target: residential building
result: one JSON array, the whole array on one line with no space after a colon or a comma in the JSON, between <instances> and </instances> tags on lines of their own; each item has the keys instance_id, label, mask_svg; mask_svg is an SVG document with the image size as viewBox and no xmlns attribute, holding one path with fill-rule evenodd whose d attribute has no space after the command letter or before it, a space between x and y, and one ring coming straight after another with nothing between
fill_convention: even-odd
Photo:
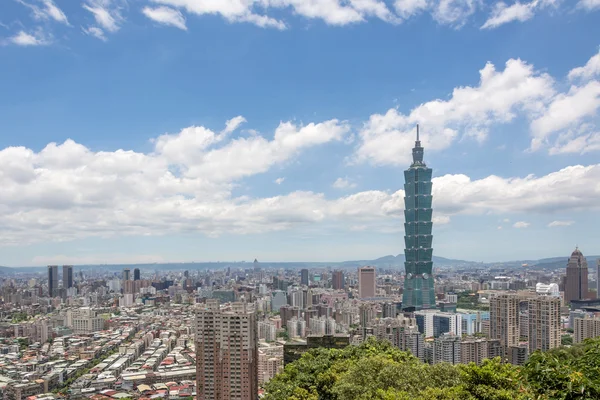
<instances>
[{"instance_id":1,"label":"residential building","mask_svg":"<svg viewBox=\"0 0 600 400\"><path fill-rule=\"evenodd\" d=\"M528 300L528 334L529 352L530 354L537 350L546 351L550 349L559 347L561 344L561 316L560 312L561 302L560 298L549 296L536 296Z\"/></svg>"},{"instance_id":2,"label":"residential building","mask_svg":"<svg viewBox=\"0 0 600 400\"><path fill-rule=\"evenodd\" d=\"M221 310L218 301L214 299L207 299L205 305L197 310L195 331L196 335L196 374L198 393L198 398L205 400L255 400L258 396L258 351L257 326L255 313L248 309L245 303L233 303L229 309Z\"/></svg>"},{"instance_id":3,"label":"residential building","mask_svg":"<svg viewBox=\"0 0 600 400\"><path fill-rule=\"evenodd\" d=\"M594 317L584 317L582 318L574 318L574 343L582 343L586 339L600 337L600 318Z\"/></svg>"},{"instance_id":4,"label":"residential building","mask_svg":"<svg viewBox=\"0 0 600 400\"><path fill-rule=\"evenodd\" d=\"M522 298L514 294L501 294L490 298L490 338L500 340L501 345L506 351L510 347L518 346L520 337L519 328L519 311L520 303Z\"/></svg>"},{"instance_id":5,"label":"residential building","mask_svg":"<svg viewBox=\"0 0 600 400\"><path fill-rule=\"evenodd\" d=\"M435 364L443 362L453 364L461 364L461 337L451 334L444 334L435 339L433 345L433 364Z\"/></svg>"}]
</instances>

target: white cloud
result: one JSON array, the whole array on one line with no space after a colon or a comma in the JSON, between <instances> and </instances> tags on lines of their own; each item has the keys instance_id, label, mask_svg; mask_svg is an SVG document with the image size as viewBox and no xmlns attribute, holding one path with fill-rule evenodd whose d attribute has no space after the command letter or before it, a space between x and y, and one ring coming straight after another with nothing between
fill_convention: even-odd
<instances>
[{"instance_id":1,"label":"white cloud","mask_svg":"<svg viewBox=\"0 0 600 400\"><path fill-rule=\"evenodd\" d=\"M463 132L463 137L469 137L479 141L485 140L491 125L511 122L519 112L533 113L542 109L554 94L553 79L547 74L536 72L532 66L520 60L511 59L506 63L504 71L497 71L494 65L489 63L481 70L479 87L456 87L449 100L433 100L416 107L407 115L391 108L385 115L377 114L373 115L360 132L360 140L353 162L371 162L375 164L407 164L415 139L414 126L420 122L424 131L421 139L426 150L441 150L447 148L458 136L458 131Z\"/></svg>"},{"instance_id":2,"label":"white cloud","mask_svg":"<svg viewBox=\"0 0 600 400\"><path fill-rule=\"evenodd\" d=\"M590 11L600 8L600 0L580 0L578 3L578 7Z\"/></svg>"},{"instance_id":3,"label":"white cloud","mask_svg":"<svg viewBox=\"0 0 600 400\"><path fill-rule=\"evenodd\" d=\"M52 42L50 38L46 37L44 33L40 30L36 31L37 32L28 33L24 31L20 31L15 35L9 38L7 42L20 46L39 46L48 45Z\"/></svg>"},{"instance_id":4,"label":"white cloud","mask_svg":"<svg viewBox=\"0 0 600 400\"><path fill-rule=\"evenodd\" d=\"M226 122L226 126L223 132L221 133L227 134L231 133L238 129L243 123L247 122L245 118L242 116L238 116L231 119Z\"/></svg>"},{"instance_id":5,"label":"white cloud","mask_svg":"<svg viewBox=\"0 0 600 400\"><path fill-rule=\"evenodd\" d=\"M429 8L427 0L396 0L394 3L395 10L401 17L407 19Z\"/></svg>"},{"instance_id":6,"label":"white cloud","mask_svg":"<svg viewBox=\"0 0 600 400\"><path fill-rule=\"evenodd\" d=\"M460 27L464 25L469 17L475 12L480 3L478 0L438 0L432 14L434 19L440 24L449 25Z\"/></svg>"},{"instance_id":7,"label":"white cloud","mask_svg":"<svg viewBox=\"0 0 600 400\"><path fill-rule=\"evenodd\" d=\"M124 150L95 152L71 140L59 144L51 143L38 152L22 147L9 147L0 151L0 224L0 244L19 245L40 241L63 241L86 237L106 237L118 235L144 235L198 232L213 237L226 233L244 234L293 229L324 223L346 228L362 226L375 231L402 231L404 192L365 191L330 199L320 193L299 191L268 198L234 197L232 191L236 181L268 170L295 157L298 153L319 145L342 139L348 128L345 124L334 120L301 126L281 122L271 140L258 136L246 139L224 137L204 127L189 127L176 134L164 135L154 140L154 151L147 154ZM453 215L525 213L554 215L558 212L593 211L600 209L600 165L569 167L545 176L503 178L495 176L474 180L464 175L446 175L433 180L434 220L437 225L447 223ZM179 149L187 149L190 153L178 154Z\"/></svg>"},{"instance_id":8,"label":"white cloud","mask_svg":"<svg viewBox=\"0 0 600 400\"><path fill-rule=\"evenodd\" d=\"M101 40L106 40L105 32L114 33L118 31L125 19L123 17L121 13L123 7L119 0L86 0L82 7L91 13L95 20L97 26L88 26L87 28L83 28L84 32ZM125 1L123 4L128 5Z\"/></svg>"},{"instance_id":9,"label":"white cloud","mask_svg":"<svg viewBox=\"0 0 600 400\"><path fill-rule=\"evenodd\" d=\"M184 17L181 12L172 8L162 6L154 8L148 7L144 7L142 11L144 15L153 20L161 24L173 26L183 30L187 30L186 22Z\"/></svg>"},{"instance_id":10,"label":"white cloud","mask_svg":"<svg viewBox=\"0 0 600 400\"><path fill-rule=\"evenodd\" d=\"M508 6L503 2L498 2L494 7L491 15L482 26L481 29L492 29L504 24L515 21L523 22L535 16L533 4L536 2L528 3L523 3L517 2L509 6Z\"/></svg>"},{"instance_id":11,"label":"white cloud","mask_svg":"<svg viewBox=\"0 0 600 400\"><path fill-rule=\"evenodd\" d=\"M358 185L347 178L343 178L339 177L332 185L332 187L337 189L344 190L355 188Z\"/></svg>"},{"instance_id":12,"label":"white cloud","mask_svg":"<svg viewBox=\"0 0 600 400\"><path fill-rule=\"evenodd\" d=\"M547 227L559 227L570 226L574 224L574 221L568 220L564 221L556 220L557 221L553 221L547 225L549 226Z\"/></svg>"},{"instance_id":13,"label":"white cloud","mask_svg":"<svg viewBox=\"0 0 600 400\"><path fill-rule=\"evenodd\" d=\"M281 185L285 180L285 178L283 177L279 177L281 178L277 178L274 182L275 183L278 185Z\"/></svg>"},{"instance_id":14,"label":"white cloud","mask_svg":"<svg viewBox=\"0 0 600 400\"><path fill-rule=\"evenodd\" d=\"M588 61L585 66L581 67L574 68L569 72L568 77L570 80L581 79L587 80L592 78L597 75L600 75L600 51L597 54L591 57Z\"/></svg>"},{"instance_id":15,"label":"white cloud","mask_svg":"<svg viewBox=\"0 0 600 400\"><path fill-rule=\"evenodd\" d=\"M582 121L587 117L594 116L600 106L600 81L591 81L583 86L572 86L567 93L563 93L556 95L541 116L530 123L533 137L531 145L532 150L538 150L547 143L549 136L554 133L567 128L577 128Z\"/></svg>"},{"instance_id":16,"label":"white cloud","mask_svg":"<svg viewBox=\"0 0 600 400\"><path fill-rule=\"evenodd\" d=\"M63 11L55 4L53 0L36 0L41 6L35 5L37 4L28 3L22 0L17 0L18 2L32 10L33 16L35 19L42 20L46 20L50 19L64 24L69 25L68 19Z\"/></svg>"},{"instance_id":17,"label":"white cloud","mask_svg":"<svg viewBox=\"0 0 600 400\"><path fill-rule=\"evenodd\" d=\"M92 36L93 36L103 41L106 41L107 39L105 35L103 30L99 28L94 26L87 27L89 28L82 27L82 31L86 34Z\"/></svg>"},{"instance_id":18,"label":"white cloud","mask_svg":"<svg viewBox=\"0 0 600 400\"><path fill-rule=\"evenodd\" d=\"M514 228L521 229L528 228L530 225L530 223L523 221L517 221L513 226Z\"/></svg>"}]
</instances>

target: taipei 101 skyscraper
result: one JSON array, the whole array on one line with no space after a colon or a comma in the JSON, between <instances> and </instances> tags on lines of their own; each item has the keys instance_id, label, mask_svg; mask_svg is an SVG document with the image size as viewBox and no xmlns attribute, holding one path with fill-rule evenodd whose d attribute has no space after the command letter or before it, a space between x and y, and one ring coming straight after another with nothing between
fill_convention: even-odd
<instances>
[{"instance_id":1,"label":"taipei 101 skyscraper","mask_svg":"<svg viewBox=\"0 0 600 400\"><path fill-rule=\"evenodd\" d=\"M424 150L419 139L419 128L417 124L417 138L412 153L413 161L410 167L404 172L405 180L404 188L405 192L405 274L402 308L407 311L413 311L436 308L433 276L432 275L432 238L432 169L427 167L423 160Z\"/></svg>"}]
</instances>

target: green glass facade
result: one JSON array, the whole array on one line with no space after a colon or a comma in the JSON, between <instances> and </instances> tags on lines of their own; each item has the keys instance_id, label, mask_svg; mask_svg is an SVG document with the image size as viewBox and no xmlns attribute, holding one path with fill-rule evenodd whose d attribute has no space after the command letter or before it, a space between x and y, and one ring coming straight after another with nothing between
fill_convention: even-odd
<instances>
[{"instance_id":1,"label":"green glass facade","mask_svg":"<svg viewBox=\"0 0 600 400\"><path fill-rule=\"evenodd\" d=\"M417 140L413 149L413 162L408 170L404 171L405 181L405 225L405 275L402 308L409 311L436 308L434 284L432 273L432 238L432 169L427 167L423 160L424 150L419 139L418 127L417 129Z\"/></svg>"}]
</instances>

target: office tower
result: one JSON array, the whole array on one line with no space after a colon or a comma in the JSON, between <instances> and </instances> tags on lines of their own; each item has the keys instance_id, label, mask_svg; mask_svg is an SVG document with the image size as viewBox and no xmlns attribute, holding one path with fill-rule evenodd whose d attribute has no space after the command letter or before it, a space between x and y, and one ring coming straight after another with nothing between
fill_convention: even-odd
<instances>
[{"instance_id":1,"label":"office tower","mask_svg":"<svg viewBox=\"0 0 600 400\"><path fill-rule=\"evenodd\" d=\"M518 346L519 342L519 310L521 298L513 294L501 294L490 299L490 339L499 339L502 347L506 351L511 347Z\"/></svg>"},{"instance_id":2,"label":"office tower","mask_svg":"<svg viewBox=\"0 0 600 400\"><path fill-rule=\"evenodd\" d=\"M403 308L410 311L435 308L435 296L432 272L432 203L432 171L423 161L424 150L419 139L419 129L417 125L417 139L412 151L413 161L409 169L404 172L405 180L405 225L405 274L403 297Z\"/></svg>"},{"instance_id":3,"label":"office tower","mask_svg":"<svg viewBox=\"0 0 600 400\"><path fill-rule=\"evenodd\" d=\"M433 336L438 337L444 334L449 333L460 337L462 334L462 315L453 313L434 313L433 316Z\"/></svg>"},{"instance_id":4,"label":"office tower","mask_svg":"<svg viewBox=\"0 0 600 400\"><path fill-rule=\"evenodd\" d=\"M309 270L307 269L301 269L300 273L301 277L301 285L309 286Z\"/></svg>"},{"instance_id":5,"label":"office tower","mask_svg":"<svg viewBox=\"0 0 600 400\"><path fill-rule=\"evenodd\" d=\"M56 266L48 266L48 286L49 290L48 291L49 297L54 297L57 295L58 291L58 266L54 265Z\"/></svg>"},{"instance_id":6,"label":"office tower","mask_svg":"<svg viewBox=\"0 0 600 400\"><path fill-rule=\"evenodd\" d=\"M550 349L559 347L561 344L561 316L560 312L561 300L555 297L539 296L528 299L528 311L529 319L528 332L529 352L530 354L537 350L546 351Z\"/></svg>"},{"instance_id":7,"label":"office tower","mask_svg":"<svg viewBox=\"0 0 600 400\"><path fill-rule=\"evenodd\" d=\"M65 291L70 288L73 287L73 266L67 265L63 265L63 272L62 270L63 276L62 275L63 284L63 288Z\"/></svg>"},{"instance_id":8,"label":"office tower","mask_svg":"<svg viewBox=\"0 0 600 400\"><path fill-rule=\"evenodd\" d=\"M332 281L332 285L334 290L340 290L344 289L344 274L342 270L336 270L333 272Z\"/></svg>"},{"instance_id":9,"label":"office tower","mask_svg":"<svg viewBox=\"0 0 600 400\"><path fill-rule=\"evenodd\" d=\"M273 313L274 312L279 312L281 307L287 305L288 303L287 296L285 292L278 290L274 290L272 293L272 300L271 304Z\"/></svg>"},{"instance_id":10,"label":"office tower","mask_svg":"<svg viewBox=\"0 0 600 400\"><path fill-rule=\"evenodd\" d=\"M575 318L573 323L574 329L574 343L582 343L586 339L600 337L600 318L594 318L586 316L585 317Z\"/></svg>"},{"instance_id":11,"label":"office tower","mask_svg":"<svg viewBox=\"0 0 600 400\"><path fill-rule=\"evenodd\" d=\"M441 363L443 362L453 364L461 364L461 337L451 334L445 334L434 340L433 349L433 364Z\"/></svg>"},{"instance_id":12,"label":"office tower","mask_svg":"<svg viewBox=\"0 0 600 400\"><path fill-rule=\"evenodd\" d=\"M141 279L141 275L140 270L139 268L135 268L134 271L134 281L139 281ZM189 275L188 271L185 272ZM185 273L184 274L185 276ZM186 277L187 279L187 276Z\"/></svg>"},{"instance_id":13,"label":"office tower","mask_svg":"<svg viewBox=\"0 0 600 400\"><path fill-rule=\"evenodd\" d=\"M208 299L205 305L196 312L196 362L198 398L205 400L255 400L258 396L258 355L257 324L255 313L247 309L245 303L233 303L230 310L220 310L218 300Z\"/></svg>"},{"instance_id":14,"label":"office tower","mask_svg":"<svg viewBox=\"0 0 600 400\"><path fill-rule=\"evenodd\" d=\"M396 318L397 314L397 310L396 303L388 302L387 302L383 304L382 308L382 317L385 318Z\"/></svg>"},{"instance_id":15,"label":"office tower","mask_svg":"<svg viewBox=\"0 0 600 400\"><path fill-rule=\"evenodd\" d=\"M569 259L567 267L565 291L565 302L569 303L573 300L580 300L588 298L588 264L586 259L577 247Z\"/></svg>"},{"instance_id":16,"label":"office tower","mask_svg":"<svg viewBox=\"0 0 600 400\"><path fill-rule=\"evenodd\" d=\"M376 289L376 271L375 267L366 266L358 269L359 293L359 298L371 298L375 297Z\"/></svg>"},{"instance_id":17,"label":"office tower","mask_svg":"<svg viewBox=\"0 0 600 400\"><path fill-rule=\"evenodd\" d=\"M123 280L126 281L130 280L131 278L130 274L130 270L129 268L125 268L124 270L123 268Z\"/></svg>"}]
</instances>

